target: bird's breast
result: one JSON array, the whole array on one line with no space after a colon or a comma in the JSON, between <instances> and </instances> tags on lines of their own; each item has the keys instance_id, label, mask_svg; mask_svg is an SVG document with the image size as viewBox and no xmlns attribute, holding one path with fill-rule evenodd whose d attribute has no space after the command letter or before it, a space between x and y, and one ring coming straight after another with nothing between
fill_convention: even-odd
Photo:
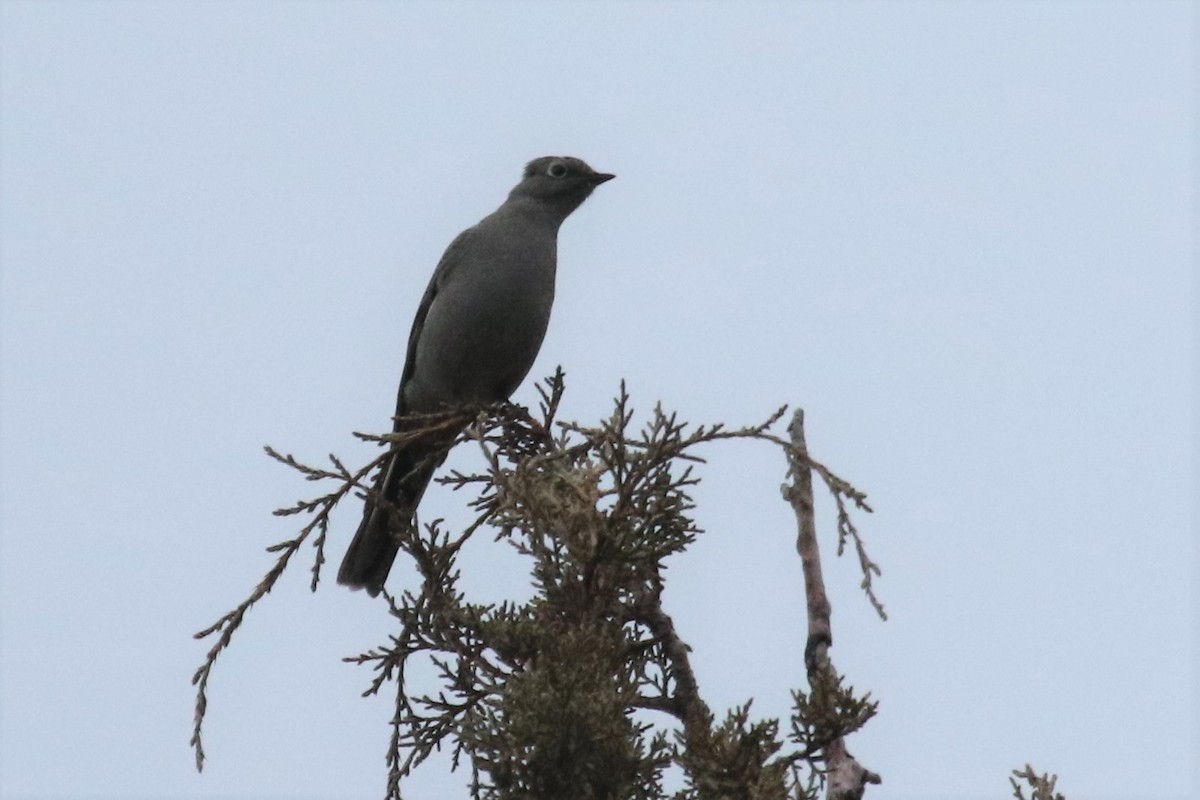
<instances>
[{"instance_id":1,"label":"bird's breast","mask_svg":"<svg viewBox=\"0 0 1200 800\"><path fill-rule=\"evenodd\" d=\"M472 402L488 402L506 399L523 380L537 356L548 325L554 294L556 252L553 241L531 241L482 247L463 255L464 260L434 298L417 343L417 360L413 378L421 383L422 404L447 405Z\"/></svg>"}]
</instances>

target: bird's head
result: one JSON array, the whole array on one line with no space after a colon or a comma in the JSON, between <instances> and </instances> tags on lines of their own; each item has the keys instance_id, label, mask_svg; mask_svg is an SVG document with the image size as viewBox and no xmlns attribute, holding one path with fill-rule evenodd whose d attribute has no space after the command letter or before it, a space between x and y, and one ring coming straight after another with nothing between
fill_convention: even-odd
<instances>
[{"instance_id":1,"label":"bird's head","mask_svg":"<svg viewBox=\"0 0 1200 800\"><path fill-rule=\"evenodd\" d=\"M582 160L572 157L547 156L531 160L526 166L522 180L513 190L509 197L516 198L530 198L550 206L559 211L564 217L580 205L591 194L595 187L615 177L611 174L597 172Z\"/></svg>"}]
</instances>

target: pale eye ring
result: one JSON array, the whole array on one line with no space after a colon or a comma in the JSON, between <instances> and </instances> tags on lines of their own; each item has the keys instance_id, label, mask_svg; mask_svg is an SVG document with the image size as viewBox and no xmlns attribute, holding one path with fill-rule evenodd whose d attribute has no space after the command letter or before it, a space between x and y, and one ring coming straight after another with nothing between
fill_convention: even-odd
<instances>
[{"instance_id":1,"label":"pale eye ring","mask_svg":"<svg viewBox=\"0 0 1200 800\"><path fill-rule=\"evenodd\" d=\"M547 169L547 175L553 178L561 178L565 177L568 171L566 165L557 161L550 164Z\"/></svg>"}]
</instances>

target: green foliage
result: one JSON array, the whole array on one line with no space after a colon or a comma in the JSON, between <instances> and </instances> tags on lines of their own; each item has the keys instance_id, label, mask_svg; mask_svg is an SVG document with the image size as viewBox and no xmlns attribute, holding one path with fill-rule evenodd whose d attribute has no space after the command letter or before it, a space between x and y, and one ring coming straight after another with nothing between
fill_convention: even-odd
<instances>
[{"instance_id":1,"label":"green foliage","mask_svg":"<svg viewBox=\"0 0 1200 800\"><path fill-rule=\"evenodd\" d=\"M1058 776L1045 773L1039 775L1031 765L1027 764L1023 770L1014 770L1009 780L1013 790L1013 796L1018 800L1065 800L1064 796L1055 791ZM1027 796L1024 791L1027 786L1032 792Z\"/></svg>"},{"instance_id":2,"label":"green foliage","mask_svg":"<svg viewBox=\"0 0 1200 800\"><path fill-rule=\"evenodd\" d=\"M844 678L826 667L813 672L811 691L792 690L794 709L791 720L791 741L797 744L805 757L817 756L835 739L842 738L862 728L877 712L878 702L870 700L870 693L857 697L852 688L844 685Z\"/></svg>"},{"instance_id":3,"label":"green foliage","mask_svg":"<svg viewBox=\"0 0 1200 800\"><path fill-rule=\"evenodd\" d=\"M663 735L646 738L647 725L635 723L628 711L637 698L636 683L623 667L624 638L612 626L586 626L558 623L541 627L541 649L522 671L511 676L502 691L489 698L465 720L460 732L462 747L471 754L476 774L474 796L482 798L652 798L661 796L661 776L671 757Z\"/></svg>"},{"instance_id":4,"label":"green foliage","mask_svg":"<svg viewBox=\"0 0 1200 800\"><path fill-rule=\"evenodd\" d=\"M723 723L715 728L705 740L688 747L684 741L679 741L678 757L689 778L689 788L676 796L676 800L689 800L703 798L728 798L732 800L785 800L793 795L789 794L790 759L776 757L782 747L778 734L778 720L770 719L753 723L749 721L750 703L730 711Z\"/></svg>"},{"instance_id":5,"label":"green foliage","mask_svg":"<svg viewBox=\"0 0 1200 800\"><path fill-rule=\"evenodd\" d=\"M393 685L396 705L388 754L388 798L400 798L401 780L437 749L450 747L456 768L466 763L473 774L472 797L482 800L529 798L667 798L663 772L673 763L683 769L686 785L676 800L743 799L814 798L823 781L823 749L831 739L855 731L875 713L875 702L854 695L833 672L806 692L797 690L789 742L780 739L778 719L751 720L749 702L716 724L693 675L688 647L661 605L666 560L688 547L700 533L691 515L698 447L724 439L755 439L783 447L822 477L838 502L840 532L855 539L860 558L869 563L848 517L848 505L868 511L864 495L770 431L784 413L782 408L761 425L728 431L722 425L691 427L657 407L639 428L623 388L611 415L595 428L556 421L563 385L561 372L544 384L539 418L509 404L429 418L429 426L449 425L467 415L473 422L458 441L482 449L485 466L475 474L452 473L440 480L468 493L477 519L463 531L447 531L437 523L418 529L397 522L395 533L422 582L386 601L398 628L382 645L347 660L375 670L367 695ZM279 512L313 517L297 537L272 547L279 560L249 598L204 633L222 633L198 674L196 741L198 752L208 673L249 607L268 592L292 555L314 534L313 588L320 579L329 510L349 493L370 490L369 474L383 459L351 472L332 456L330 469L313 468L269 449L271 456L313 481L333 483L333 491ZM459 551L469 539L486 532L525 557L536 594L528 603L482 604L471 602L460 588ZM416 658L436 664L440 688L431 693L416 693L406 675ZM368 438L400 447L419 432Z\"/></svg>"}]
</instances>

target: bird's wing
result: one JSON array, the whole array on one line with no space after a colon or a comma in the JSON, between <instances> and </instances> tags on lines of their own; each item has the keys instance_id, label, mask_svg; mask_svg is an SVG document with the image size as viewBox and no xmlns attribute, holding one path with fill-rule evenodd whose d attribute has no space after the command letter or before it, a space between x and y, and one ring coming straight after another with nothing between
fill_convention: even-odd
<instances>
[{"instance_id":1,"label":"bird's wing","mask_svg":"<svg viewBox=\"0 0 1200 800\"><path fill-rule=\"evenodd\" d=\"M406 359L398 391L396 417L400 417L406 413L404 401L404 390L416 368L416 360L417 344L430 309L441 289L452 276L463 251L473 234L474 228L469 228L458 235L450 244L440 260L420 302L411 329L407 347ZM399 422L397 418L395 430L400 431Z\"/></svg>"}]
</instances>

